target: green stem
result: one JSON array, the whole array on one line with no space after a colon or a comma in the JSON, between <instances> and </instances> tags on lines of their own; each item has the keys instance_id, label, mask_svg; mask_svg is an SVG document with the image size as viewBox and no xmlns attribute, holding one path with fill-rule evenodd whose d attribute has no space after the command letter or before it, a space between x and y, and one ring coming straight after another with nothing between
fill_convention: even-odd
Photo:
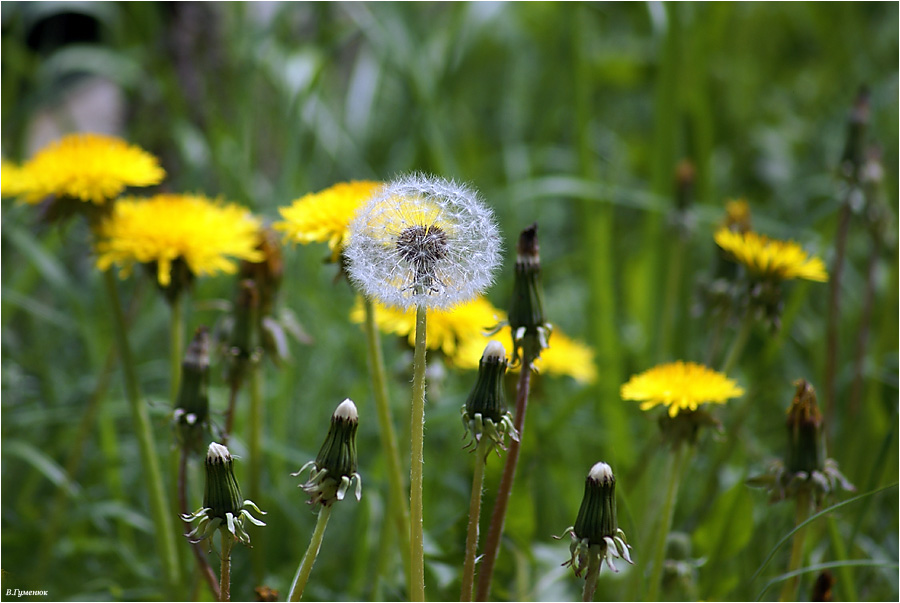
<instances>
[{"instance_id":1,"label":"green stem","mask_svg":"<svg viewBox=\"0 0 900 603\"><path fill-rule=\"evenodd\" d=\"M308 580L322 543L325 531L333 506L329 505L320 508L316 525L308 548L302 559L292 583L288 598L288 601L295 602L301 599Z\"/></svg>"},{"instance_id":2,"label":"green stem","mask_svg":"<svg viewBox=\"0 0 900 603\"><path fill-rule=\"evenodd\" d=\"M807 527L805 526L795 532L793 542L789 565L788 572L793 572L799 568L802 562L804 545ZM799 490L796 499L797 505L795 525L800 526L809 517L811 500L807 491L803 490ZM779 599L781 601L792 601L796 600L796 594L799 581L799 576L794 576L785 581Z\"/></svg>"},{"instance_id":3,"label":"green stem","mask_svg":"<svg viewBox=\"0 0 900 603\"><path fill-rule=\"evenodd\" d=\"M219 600L223 602L227 602L231 600L230 594L231 558L231 554L234 544L234 537L224 527L219 530L222 541L221 564L220 582L219 589L220 596Z\"/></svg>"},{"instance_id":4,"label":"green stem","mask_svg":"<svg viewBox=\"0 0 900 603\"><path fill-rule=\"evenodd\" d=\"M498 555L510 496L512 491L522 441L524 441L524 433L525 417L530 389L530 381L533 359L526 350L523 356L517 392L514 426L519 435L519 440L510 440L506 461L499 485L483 553L476 594L476 601L488 601L495 563Z\"/></svg>"},{"instance_id":5,"label":"green stem","mask_svg":"<svg viewBox=\"0 0 900 603\"><path fill-rule=\"evenodd\" d=\"M674 318L679 305L680 298L681 280L685 243L680 232L675 232L672 236L673 240L673 246L668 254L668 266L666 272L666 280L658 342L658 360L663 361L669 360L672 354L673 326Z\"/></svg>"},{"instance_id":6,"label":"green stem","mask_svg":"<svg viewBox=\"0 0 900 603\"><path fill-rule=\"evenodd\" d=\"M673 521L675 502L687 454L684 443L677 443L672 454L665 497L660 518L661 522L660 526L656 533L656 538L653 548L653 562L649 584L649 593L645 600L657 602L661 585L662 573L665 557L667 539Z\"/></svg>"},{"instance_id":7,"label":"green stem","mask_svg":"<svg viewBox=\"0 0 900 603\"><path fill-rule=\"evenodd\" d=\"M424 422L426 351L426 306L417 305L413 385L411 407L411 458L410 481L410 560L409 589L410 601L425 601L424 566L423 502Z\"/></svg>"},{"instance_id":8,"label":"green stem","mask_svg":"<svg viewBox=\"0 0 900 603\"><path fill-rule=\"evenodd\" d=\"M826 344L825 385L825 425L831 425L835 410L836 392L835 376L837 372L839 338L838 327L840 320L840 299L841 285L847 239L852 213L849 200L856 187L852 186L848 189L847 198L842 205L839 216L837 230L835 237L835 250L834 261L829 280L829 297L826 336Z\"/></svg>"},{"instance_id":9,"label":"green stem","mask_svg":"<svg viewBox=\"0 0 900 603\"><path fill-rule=\"evenodd\" d=\"M582 602L588 602L593 601L596 589L601 566L601 555L590 551L589 556L589 563L587 571L585 585L583 591Z\"/></svg>"},{"instance_id":10,"label":"green stem","mask_svg":"<svg viewBox=\"0 0 900 603\"><path fill-rule=\"evenodd\" d=\"M492 447L492 441L487 437L481 436L475 451L475 464L470 502L468 527L462 578L462 585L460 601L465 602L472 601L476 554L477 550L483 484L486 461Z\"/></svg>"},{"instance_id":11,"label":"green stem","mask_svg":"<svg viewBox=\"0 0 900 603\"><path fill-rule=\"evenodd\" d=\"M181 571L177 562L178 556L174 526L171 518L164 488L147 407L140 395L127 335L124 317L120 302L114 274L109 270L104 272L104 278L113 316L113 324L124 376L126 395L130 406L135 434L138 441L143 472L143 481L147 484L151 514L155 525L153 531L156 541L157 551L161 558L164 578L172 596L178 600L177 592L181 581Z\"/></svg>"},{"instance_id":12,"label":"green stem","mask_svg":"<svg viewBox=\"0 0 900 603\"><path fill-rule=\"evenodd\" d=\"M751 311L748 311L744 318L740 328L734 339L721 368L721 372L727 376L735 367L749 339L755 320Z\"/></svg>"},{"instance_id":13,"label":"green stem","mask_svg":"<svg viewBox=\"0 0 900 603\"><path fill-rule=\"evenodd\" d=\"M248 439L249 457L248 491L250 500L261 501L263 497L261 492L262 464L263 457L261 444L263 435L264 415L265 408L263 402L263 368L262 358L253 358L250 364L249 388L250 400L249 435ZM258 583L262 583L265 571L263 539L259 537L256 545L251 552L251 562L254 576ZM264 536L261 530L260 536Z\"/></svg>"},{"instance_id":14,"label":"green stem","mask_svg":"<svg viewBox=\"0 0 900 603\"><path fill-rule=\"evenodd\" d=\"M184 310L183 293L175 296L171 301L170 306L171 310L170 333L170 399L174 409L177 405L177 399L180 382L181 371L184 349Z\"/></svg>"},{"instance_id":15,"label":"green stem","mask_svg":"<svg viewBox=\"0 0 900 603\"><path fill-rule=\"evenodd\" d=\"M385 369L378 330L375 323L375 309L372 301L365 297L365 328L377 417L384 454L388 464L389 496L389 512L393 517L399 539L399 545L406 575L410 576L410 525L408 504L404 495L404 485L398 444L390 409Z\"/></svg>"}]
</instances>

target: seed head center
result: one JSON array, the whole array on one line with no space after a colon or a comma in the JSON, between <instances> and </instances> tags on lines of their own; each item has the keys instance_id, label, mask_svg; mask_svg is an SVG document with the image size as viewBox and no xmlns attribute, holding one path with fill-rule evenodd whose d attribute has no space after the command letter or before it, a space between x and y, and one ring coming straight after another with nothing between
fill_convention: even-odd
<instances>
[{"instance_id":1,"label":"seed head center","mask_svg":"<svg viewBox=\"0 0 900 603\"><path fill-rule=\"evenodd\" d=\"M403 259L419 269L427 270L437 261L447 256L448 248L448 238L446 234L440 227L416 225L405 229L400 234L397 241L397 249Z\"/></svg>"}]
</instances>

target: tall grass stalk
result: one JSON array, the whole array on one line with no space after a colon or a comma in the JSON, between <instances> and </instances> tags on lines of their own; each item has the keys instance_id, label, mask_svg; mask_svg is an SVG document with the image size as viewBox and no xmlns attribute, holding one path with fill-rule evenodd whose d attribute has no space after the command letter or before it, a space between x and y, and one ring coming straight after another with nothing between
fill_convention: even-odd
<instances>
[{"instance_id":1,"label":"tall grass stalk","mask_svg":"<svg viewBox=\"0 0 900 603\"><path fill-rule=\"evenodd\" d=\"M127 335L127 329L117 289L115 276L111 270L105 270L104 281L110 303L114 330L124 376L126 395L130 406L134 430L138 441L143 473L143 479L148 491L149 504L154 526L153 533L162 564L164 580L172 597L178 599L178 590L181 584L181 572L179 564L174 525L169 512L170 507L167 501L147 407L140 395L139 388Z\"/></svg>"},{"instance_id":2,"label":"tall grass stalk","mask_svg":"<svg viewBox=\"0 0 900 603\"><path fill-rule=\"evenodd\" d=\"M665 497L660 515L660 522L652 550L652 563L648 594L644 600L651 601L658 601L666 552L667 537L670 531L674 515L674 509L680 482L684 469L693 449L691 445L680 442L676 444L671 456L671 462L668 469L668 480Z\"/></svg>"},{"instance_id":3,"label":"tall grass stalk","mask_svg":"<svg viewBox=\"0 0 900 603\"><path fill-rule=\"evenodd\" d=\"M418 304L416 314L416 326L413 382L411 408L411 458L410 481L410 559L409 592L410 601L425 601L423 510L424 423L426 351L426 320L427 310L424 305Z\"/></svg>"},{"instance_id":4,"label":"tall grass stalk","mask_svg":"<svg viewBox=\"0 0 900 603\"><path fill-rule=\"evenodd\" d=\"M798 570L802 563L805 540L807 528L803 523L810 517L811 499L809 493L806 489L799 489L796 498L796 510L795 525L797 529L794 535L788 570L789 573ZM799 582L799 576L795 575L784 582L779 599L781 601L796 601Z\"/></svg>"},{"instance_id":5,"label":"tall grass stalk","mask_svg":"<svg viewBox=\"0 0 900 603\"><path fill-rule=\"evenodd\" d=\"M248 485L249 499L255 501L263 500L261 484L263 468L263 458L262 443L265 418L263 360L262 356L255 356L250 360L249 373L249 395L250 393L248 436L249 461L248 466ZM251 552L251 561L254 575L257 581L261 583L265 574L263 532L257 538L257 544Z\"/></svg>"},{"instance_id":6,"label":"tall grass stalk","mask_svg":"<svg viewBox=\"0 0 900 603\"><path fill-rule=\"evenodd\" d=\"M365 296L365 329L373 390L383 452L388 465L389 494L388 499L388 513L392 518L395 525L406 576L410 575L410 523L408 502L403 493L404 489L399 448L390 408L385 369L379 334L375 322L375 304Z\"/></svg>"}]
</instances>

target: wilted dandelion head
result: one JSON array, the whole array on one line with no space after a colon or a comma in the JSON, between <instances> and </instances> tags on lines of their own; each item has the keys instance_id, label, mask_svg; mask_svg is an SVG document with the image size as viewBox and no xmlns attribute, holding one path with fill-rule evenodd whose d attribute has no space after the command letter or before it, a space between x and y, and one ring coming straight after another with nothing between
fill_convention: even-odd
<instances>
[{"instance_id":1,"label":"wilted dandelion head","mask_svg":"<svg viewBox=\"0 0 900 603\"><path fill-rule=\"evenodd\" d=\"M345 251L351 280L368 296L386 305L403 309L421 305L433 308L447 308L472 299L492 283L494 272L500 262L500 236L492 214L471 188L446 180L413 173L389 183L358 212L350 225L350 239Z\"/></svg>"}]
</instances>

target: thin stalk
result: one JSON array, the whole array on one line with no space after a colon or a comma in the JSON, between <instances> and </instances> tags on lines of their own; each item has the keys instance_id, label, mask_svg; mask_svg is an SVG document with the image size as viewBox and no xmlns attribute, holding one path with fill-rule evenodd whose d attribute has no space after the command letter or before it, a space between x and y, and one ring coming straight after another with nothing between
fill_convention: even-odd
<instances>
[{"instance_id":1,"label":"thin stalk","mask_svg":"<svg viewBox=\"0 0 900 603\"><path fill-rule=\"evenodd\" d=\"M680 233L674 233L673 238L673 246L668 254L668 266L666 272L666 280L659 334L657 356L659 361L666 361L672 356L673 324L675 315L678 308L680 299L681 281L685 243Z\"/></svg>"},{"instance_id":2,"label":"thin stalk","mask_svg":"<svg viewBox=\"0 0 900 603\"><path fill-rule=\"evenodd\" d=\"M659 528L656 532L656 538L653 548L653 562L649 584L649 592L644 600L657 602L661 585L662 573L665 557L667 537L671 529L674 513L674 508L682 472L688 455L685 449L686 444L680 442L675 448L671 457L666 493L660 517L661 523Z\"/></svg>"},{"instance_id":3,"label":"thin stalk","mask_svg":"<svg viewBox=\"0 0 900 603\"><path fill-rule=\"evenodd\" d=\"M876 272L880 253L880 238L874 235L872 243L872 249L868 260L867 275L863 304L857 335L853 376L849 406L851 412L854 416L859 409L863 391L863 378L865 354L868 341L872 309L874 304Z\"/></svg>"},{"instance_id":4,"label":"thin stalk","mask_svg":"<svg viewBox=\"0 0 900 603\"><path fill-rule=\"evenodd\" d=\"M829 515L826 520L833 552L836 561L848 561L847 547L845 541L838 528L837 521L833 515ZM836 571L838 578L837 583L841 594L841 598L846 601L859 601L855 586L855 582L849 568L845 566L839 566Z\"/></svg>"},{"instance_id":5,"label":"thin stalk","mask_svg":"<svg viewBox=\"0 0 900 603\"><path fill-rule=\"evenodd\" d=\"M230 591L231 579L231 554L235 539L223 526L220 530L222 542L220 579L219 590L219 601L228 602L231 600Z\"/></svg>"},{"instance_id":6,"label":"thin stalk","mask_svg":"<svg viewBox=\"0 0 900 603\"><path fill-rule=\"evenodd\" d=\"M316 525L308 548L302 559L292 583L287 601L293 602L300 601L301 598L321 546L325 531L332 509L333 505L327 505L320 508Z\"/></svg>"},{"instance_id":7,"label":"thin stalk","mask_svg":"<svg viewBox=\"0 0 900 603\"><path fill-rule=\"evenodd\" d=\"M385 367L380 342L380 338L375 322L375 311L373 302L365 297L365 328L373 389L377 416L383 451L388 464L389 496L389 510L396 528L405 574L410 576L410 525L408 504L405 498L399 448L390 409Z\"/></svg>"},{"instance_id":8,"label":"thin stalk","mask_svg":"<svg viewBox=\"0 0 900 603\"><path fill-rule=\"evenodd\" d=\"M263 402L263 365L261 357L251 360L249 369L250 373L249 378L250 410L248 439L249 461L248 491L250 500L261 501L262 497L261 488L261 482L263 467L262 443L265 408ZM261 583L265 572L263 539L258 537L257 546L251 550L251 561L253 572L257 582Z\"/></svg>"},{"instance_id":9,"label":"thin stalk","mask_svg":"<svg viewBox=\"0 0 900 603\"><path fill-rule=\"evenodd\" d=\"M793 572L799 569L802 562L803 550L807 528L808 527L804 526L794 534L788 572ZM796 499L797 505L795 525L800 526L806 521L810 514L810 505L811 501L808 492L804 490L799 490ZM795 601L797 589L799 582L799 576L793 576L785 581L779 599L781 601Z\"/></svg>"},{"instance_id":10,"label":"thin stalk","mask_svg":"<svg viewBox=\"0 0 900 603\"><path fill-rule=\"evenodd\" d=\"M826 343L825 386L825 425L832 425L833 421L836 392L835 377L837 371L838 339L838 326L840 319L840 291L846 247L846 243L851 217L850 197L856 189L851 186L839 214L837 230L835 237L835 254L829 282L829 298Z\"/></svg>"},{"instance_id":11,"label":"thin stalk","mask_svg":"<svg viewBox=\"0 0 900 603\"><path fill-rule=\"evenodd\" d=\"M216 600L220 600L220 587L213 570L202 550L200 543L191 543L190 547L197 563L197 567L203 577L207 582ZM178 473L178 499L181 516L188 515L187 490L187 466L188 452L186 448L181 445ZM189 527L186 532L190 531Z\"/></svg>"},{"instance_id":12,"label":"thin stalk","mask_svg":"<svg viewBox=\"0 0 900 603\"><path fill-rule=\"evenodd\" d=\"M232 379L229 385L229 396L227 408L225 414L225 424L222 436L222 444L227 446L231 434L233 430L234 422L234 418L237 398L239 394L241 384L240 380Z\"/></svg>"},{"instance_id":13,"label":"thin stalk","mask_svg":"<svg viewBox=\"0 0 900 603\"><path fill-rule=\"evenodd\" d=\"M411 419L410 517L410 560L409 589L410 601L424 601L424 546L423 523L423 475L425 380L426 358L426 307L420 304L417 308Z\"/></svg>"},{"instance_id":14,"label":"thin stalk","mask_svg":"<svg viewBox=\"0 0 900 603\"><path fill-rule=\"evenodd\" d=\"M599 554L591 552L589 555L589 563L585 580L585 585L583 591L582 602L593 602L601 566L601 558Z\"/></svg>"},{"instance_id":15,"label":"thin stalk","mask_svg":"<svg viewBox=\"0 0 900 603\"><path fill-rule=\"evenodd\" d=\"M525 417L530 388L530 380L533 360L528 353L523 353L523 357L516 399L516 410L514 420L514 426L519 435L519 441L511 439L490 522L482 559L482 567L479 574L476 595L476 601L488 601L493 573L500 546L508 504L514 481L521 445L524 438Z\"/></svg>"},{"instance_id":16,"label":"thin stalk","mask_svg":"<svg viewBox=\"0 0 900 603\"><path fill-rule=\"evenodd\" d=\"M492 441L487 437L481 436L475 451L475 464L470 502L468 528L462 577L461 602L467 602L472 601L476 557L479 532L479 525L485 467L487 459L492 447Z\"/></svg>"},{"instance_id":17,"label":"thin stalk","mask_svg":"<svg viewBox=\"0 0 900 603\"><path fill-rule=\"evenodd\" d=\"M175 530L169 512L169 505L167 501L147 407L140 395L133 360L127 338L126 326L113 272L108 270L104 272L104 281L110 301L115 335L122 365L127 399L130 405L134 431L138 441L142 466L143 480L147 485L150 509L154 524L153 534L156 540L157 551L161 558L164 578L172 596L176 599L181 580L181 575L176 544Z\"/></svg>"},{"instance_id":18,"label":"thin stalk","mask_svg":"<svg viewBox=\"0 0 900 603\"><path fill-rule=\"evenodd\" d=\"M740 328L733 341L727 353L721 369L721 372L727 376L735 367L745 347L751 333L755 320L752 312L748 311L745 316Z\"/></svg>"},{"instance_id":19,"label":"thin stalk","mask_svg":"<svg viewBox=\"0 0 900 603\"><path fill-rule=\"evenodd\" d=\"M181 370L184 348L184 303L183 299L184 293L178 293L171 301L170 306L171 310L170 331L170 394L169 398L172 402L173 409L177 406L177 399L180 382Z\"/></svg>"}]
</instances>

